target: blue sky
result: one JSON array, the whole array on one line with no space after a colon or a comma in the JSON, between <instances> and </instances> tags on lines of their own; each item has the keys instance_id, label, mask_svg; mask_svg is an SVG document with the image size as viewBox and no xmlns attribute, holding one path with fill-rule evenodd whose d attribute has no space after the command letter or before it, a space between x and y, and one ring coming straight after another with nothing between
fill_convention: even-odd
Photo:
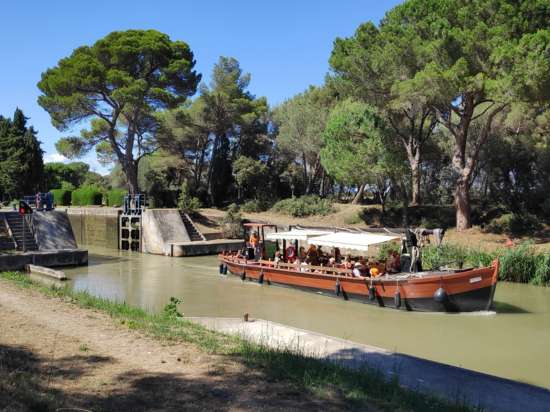
<instances>
[{"instance_id":1,"label":"blue sky","mask_svg":"<svg viewBox=\"0 0 550 412\"><path fill-rule=\"evenodd\" d=\"M258 96L266 96L270 104L274 105L302 91L310 84L321 84L328 69L328 60L334 39L351 35L360 23L370 20L378 22L389 9L399 2L394 0L377 1L369 0L301 0L256 1L250 0L229 1L217 0L190 1L178 0L114 0L109 1L29 0L2 3L2 22L0 32L0 114L11 116L16 107L22 108L38 132L47 160L57 160L54 144L61 135L51 124L48 115L36 102L39 92L36 86L42 72L81 45L90 44L114 30L137 29L155 29L166 33L173 39L184 40L191 46L197 61L196 67L206 82L213 65L220 55L238 58L242 68L252 76L250 91ZM85 159L98 172L105 173L92 154Z\"/></svg>"}]
</instances>

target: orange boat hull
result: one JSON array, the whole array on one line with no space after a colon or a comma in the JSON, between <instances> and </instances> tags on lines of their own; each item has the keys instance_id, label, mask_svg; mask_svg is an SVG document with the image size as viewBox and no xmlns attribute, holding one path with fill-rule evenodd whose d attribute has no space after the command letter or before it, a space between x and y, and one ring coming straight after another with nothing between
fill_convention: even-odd
<instances>
[{"instance_id":1,"label":"orange boat hull","mask_svg":"<svg viewBox=\"0 0 550 412\"><path fill-rule=\"evenodd\" d=\"M489 267L461 271L445 272L424 272L421 276L413 273L408 276L381 276L373 279L353 277L343 275L307 272L275 267L275 265L251 262L228 255L221 254L219 258L221 267L226 267L228 271L244 280L255 280L261 283L284 285L312 291L341 296L345 299L352 299L379 306L418 311L431 311L462 312L491 310L498 276L498 261Z\"/></svg>"}]
</instances>

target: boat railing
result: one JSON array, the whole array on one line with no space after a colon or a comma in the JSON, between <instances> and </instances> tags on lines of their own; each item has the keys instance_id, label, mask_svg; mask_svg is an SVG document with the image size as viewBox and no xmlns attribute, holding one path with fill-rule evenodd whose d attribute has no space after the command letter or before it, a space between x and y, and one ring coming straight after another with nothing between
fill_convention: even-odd
<instances>
[{"instance_id":1,"label":"boat railing","mask_svg":"<svg viewBox=\"0 0 550 412\"><path fill-rule=\"evenodd\" d=\"M259 260L260 266L271 268L277 268L281 269L294 270L300 272L304 272L317 273L329 275L349 277L354 277L351 269L342 268L329 266L323 266L307 265L295 263L291 263L277 262L270 260Z\"/></svg>"}]
</instances>

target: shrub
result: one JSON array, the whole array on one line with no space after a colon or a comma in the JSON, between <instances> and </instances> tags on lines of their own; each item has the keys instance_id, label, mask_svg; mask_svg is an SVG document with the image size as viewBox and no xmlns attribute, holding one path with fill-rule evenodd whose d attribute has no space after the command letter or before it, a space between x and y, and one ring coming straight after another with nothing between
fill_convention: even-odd
<instances>
[{"instance_id":1,"label":"shrub","mask_svg":"<svg viewBox=\"0 0 550 412\"><path fill-rule=\"evenodd\" d=\"M234 239L238 239L243 237L242 218L239 208L236 204L231 204L228 208L225 216L222 221L222 233L225 238Z\"/></svg>"},{"instance_id":2,"label":"shrub","mask_svg":"<svg viewBox=\"0 0 550 412\"><path fill-rule=\"evenodd\" d=\"M494 219L485 227L485 231L500 234L504 233L514 235L519 235L532 233L540 230L542 226L537 217L528 213L509 213L511 214L506 214Z\"/></svg>"},{"instance_id":3,"label":"shrub","mask_svg":"<svg viewBox=\"0 0 550 412\"><path fill-rule=\"evenodd\" d=\"M101 205L102 201L103 195L99 188L92 186L82 186L72 192L71 201L73 206L99 205Z\"/></svg>"},{"instance_id":4,"label":"shrub","mask_svg":"<svg viewBox=\"0 0 550 412\"><path fill-rule=\"evenodd\" d=\"M307 195L296 198L290 198L281 200L275 204L272 208L273 211L289 215L295 217L303 217L315 215L326 215L332 213L334 210L331 202L327 199L323 199L315 195Z\"/></svg>"},{"instance_id":5,"label":"shrub","mask_svg":"<svg viewBox=\"0 0 550 412\"><path fill-rule=\"evenodd\" d=\"M112 189L105 194L105 198L106 202L105 203L109 206L122 206L124 201L124 197L127 193L128 192L124 189Z\"/></svg>"},{"instance_id":6,"label":"shrub","mask_svg":"<svg viewBox=\"0 0 550 412\"><path fill-rule=\"evenodd\" d=\"M184 212L184 213L191 214L195 212L202 206L200 201L198 198L191 196L191 195L186 182L181 185L180 194L178 200L178 208Z\"/></svg>"},{"instance_id":7,"label":"shrub","mask_svg":"<svg viewBox=\"0 0 550 412\"><path fill-rule=\"evenodd\" d=\"M240 209L242 212L251 213L257 213L262 212L268 210L270 206L268 202L263 200L257 199L253 199L255 200L250 200L241 205Z\"/></svg>"},{"instance_id":8,"label":"shrub","mask_svg":"<svg viewBox=\"0 0 550 412\"><path fill-rule=\"evenodd\" d=\"M53 196L54 204L66 206L71 204L72 191L64 189L54 189L49 191L53 194Z\"/></svg>"}]
</instances>

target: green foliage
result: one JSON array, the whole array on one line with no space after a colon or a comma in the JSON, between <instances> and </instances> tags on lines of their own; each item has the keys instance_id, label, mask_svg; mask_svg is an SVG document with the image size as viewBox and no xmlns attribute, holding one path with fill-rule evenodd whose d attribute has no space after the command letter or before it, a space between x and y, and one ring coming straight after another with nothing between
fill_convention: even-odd
<instances>
[{"instance_id":1,"label":"green foliage","mask_svg":"<svg viewBox=\"0 0 550 412\"><path fill-rule=\"evenodd\" d=\"M72 195L72 191L71 190L61 189L54 189L49 191L53 194L54 204L60 206L60 205L67 206L71 204Z\"/></svg>"},{"instance_id":2,"label":"green foliage","mask_svg":"<svg viewBox=\"0 0 550 412\"><path fill-rule=\"evenodd\" d=\"M89 164L82 162L72 162L67 164L59 162L52 162L44 165L44 180L45 186L49 189L56 189L63 188L69 190L71 190L84 184L88 173L89 173Z\"/></svg>"},{"instance_id":3,"label":"green foliage","mask_svg":"<svg viewBox=\"0 0 550 412\"><path fill-rule=\"evenodd\" d=\"M178 305L183 304L183 299L176 298L174 297L170 297L170 299L169 303L165 305L162 312L164 317L168 318L169 319L175 319L182 318L183 314L179 312L178 307Z\"/></svg>"},{"instance_id":4,"label":"green foliage","mask_svg":"<svg viewBox=\"0 0 550 412\"><path fill-rule=\"evenodd\" d=\"M92 45L77 47L69 57L61 59L56 66L44 72L38 86L41 92L37 102L50 114L53 125L62 131L84 120L89 120L90 128L81 131L80 136L63 137L55 147L67 157L78 157L96 147L101 162L108 162L115 159L122 165L131 193L137 191L137 174L140 157L134 159L134 153L147 154L156 148L155 132L158 126L156 114L167 108L173 108L183 103L190 95L194 94L201 78L193 69L195 64L193 53L184 41L172 41L167 35L154 30L128 30L112 32Z\"/></svg>"},{"instance_id":5,"label":"green foliage","mask_svg":"<svg viewBox=\"0 0 550 412\"><path fill-rule=\"evenodd\" d=\"M399 245L394 243L383 243L378 247L378 251L377 258L378 260L382 261L388 258L393 251L394 253L394 251L399 253L400 249Z\"/></svg>"},{"instance_id":6,"label":"green foliage","mask_svg":"<svg viewBox=\"0 0 550 412\"><path fill-rule=\"evenodd\" d=\"M103 194L99 188L92 186L82 186L72 192L71 199L71 205L75 206L102 205Z\"/></svg>"},{"instance_id":7,"label":"green foliage","mask_svg":"<svg viewBox=\"0 0 550 412\"><path fill-rule=\"evenodd\" d=\"M527 242L516 247L497 250L492 252L446 244L437 247L433 246L422 248L422 261L425 269L436 269L441 266L460 267L470 267L489 266L494 259L498 258L500 263L499 280L524 283L530 283L536 285L550 286L550 254L537 252L531 243Z\"/></svg>"},{"instance_id":8,"label":"green foliage","mask_svg":"<svg viewBox=\"0 0 550 412\"><path fill-rule=\"evenodd\" d=\"M485 231L499 234L522 235L524 234L531 235L542 229L542 225L537 217L528 213L509 213L511 214L506 214L494 219L485 227Z\"/></svg>"},{"instance_id":9,"label":"green foliage","mask_svg":"<svg viewBox=\"0 0 550 412\"><path fill-rule=\"evenodd\" d=\"M128 194L127 190L123 189L113 189L106 192L104 198L105 196L105 203L109 206L117 206L119 207L123 205L124 200L124 196Z\"/></svg>"},{"instance_id":10,"label":"green foliage","mask_svg":"<svg viewBox=\"0 0 550 412\"><path fill-rule=\"evenodd\" d=\"M180 194L178 200L178 208L185 213L190 214L194 213L202 206L199 199L191 195L186 181L184 181L180 189Z\"/></svg>"},{"instance_id":11,"label":"green foliage","mask_svg":"<svg viewBox=\"0 0 550 412\"><path fill-rule=\"evenodd\" d=\"M27 126L27 118L19 108L14 111L13 119L5 118L0 115L0 197L14 198L32 194L40 190L43 177L43 152L38 141L36 130L31 126Z\"/></svg>"},{"instance_id":12,"label":"green foliage","mask_svg":"<svg viewBox=\"0 0 550 412\"><path fill-rule=\"evenodd\" d=\"M228 208L224 217L222 220L222 232L225 238L233 239L237 239L242 238L244 234L242 225L243 219L239 209L238 205L232 203Z\"/></svg>"},{"instance_id":13,"label":"green foliage","mask_svg":"<svg viewBox=\"0 0 550 412\"><path fill-rule=\"evenodd\" d=\"M243 212L250 213L257 213L265 211L269 209L270 207L270 203L264 200L258 199L253 199L255 200L250 200L246 202L240 206L240 210Z\"/></svg>"},{"instance_id":14,"label":"green foliage","mask_svg":"<svg viewBox=\"0 0 550 412\"><path fill-rule=\"evenodd\" d=\"M240 156L233 164L233 171L236 183L238 187L240 195L239 198L258 198L266 195L268 176L268 168L264 163L246 156Z\"/></svg>"},{"instance_id":15,"label":"green foliage","mask_svg":"<svg viewBox=\"0 0 550 412\"><path fill-rule=\"evenodd\" d=\"M284 199L277 202L271 209L275 212L285 214L296 217L304 217L316 215L327 215L334 212L334 209L329 199L323 199L316 195L306 195L301 197Z\"/></svg>"}]
</instances>

